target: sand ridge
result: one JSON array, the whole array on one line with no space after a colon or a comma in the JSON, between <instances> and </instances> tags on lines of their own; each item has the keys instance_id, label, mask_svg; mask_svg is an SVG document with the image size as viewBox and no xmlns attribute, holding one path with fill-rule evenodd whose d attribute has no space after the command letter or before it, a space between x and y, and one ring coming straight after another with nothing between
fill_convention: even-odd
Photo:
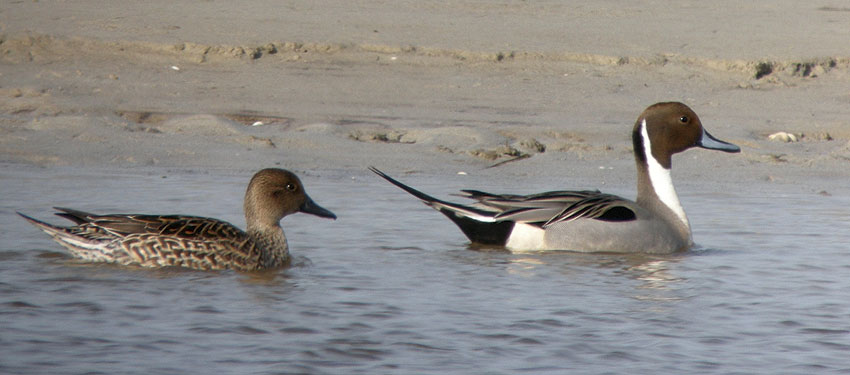
<instances>
[{"instance_id":1,"label":"sand ridge","mask_svg":"<svg viewBox=\"0 0 850 375\"><path fill-rule=\"evenodd\" d=\"M100 55L104 58L143 58L149 60L183 61L201 63L234 59L255 60L263 58L287 61L308 60L361 62L373 60L395 61L401 56L406 64L435 65L496 63L510 61L541 64L552 63L578 63L603 66L617 66L622 65L651 66L679 65L696 69L705 69L723 72L748 74L757 79L780 74L802 77L816 77L834 70L850 70L850 55L818 56L793 59L778 59L768 56L750 60L698 57L669 53L659 53L647 56L600 55L582 52L556 51L539 52L518 50L496 51L482 51L406 45L402 46L370 44L284 41L269 42L258 45L207 45L189 42L173 44L130 40L108 41L97 39L55 37L50 35L24 33L12 35L0 35L0 50L6 60L17 62L49 62L77 58L82 55L91 56Z\"/></svg>"}]
</instances>

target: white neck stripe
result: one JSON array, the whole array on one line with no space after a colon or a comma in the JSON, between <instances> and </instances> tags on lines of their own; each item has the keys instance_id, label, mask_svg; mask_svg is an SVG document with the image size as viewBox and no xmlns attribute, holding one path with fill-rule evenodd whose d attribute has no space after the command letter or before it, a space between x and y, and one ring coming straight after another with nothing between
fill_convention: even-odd
<instances>
[{"instance_id":1,"label":"white neck stripe","mask_svg":"<svg viewBox=\"0 0 850 375\"><path fill-rule=\"evenodd\" d=\"M671 171L660 164L653 156L651 150L651 142L648 135L646 120L641 121L641 136L643 140L645 159L648 165L649 179L653 189L660 200L680 218L687 228L690 228L688 220L672 182Z\"/></svg>"}]
</instances>

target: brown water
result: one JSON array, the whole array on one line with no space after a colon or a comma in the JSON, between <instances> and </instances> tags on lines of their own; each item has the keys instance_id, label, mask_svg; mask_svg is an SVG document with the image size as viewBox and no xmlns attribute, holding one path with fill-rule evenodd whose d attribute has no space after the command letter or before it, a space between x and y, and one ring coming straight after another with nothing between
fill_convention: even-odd
<instances>
[{"instance_id":1,"label":"brown water","mask_svg":"<svg viewBox=\"0 0 850 375\"><path fill-rule=\"evenodd\" d=\"M774 191L700 191L697 184L679 190L692 222L697 248L687 254L659 257L550 253L516 254L468 250L465 238L444 217L365 171L355 176L339 172L301 175L312 198L341 218L335 222L300 214L283 220L297 264L290 269L259 275L174 269L154 270L77 263L56 244L13 213L18 210L59 224L63 219L50 216L50 206L65 206L100 212L186 213L218 217L242 226L241 198L250 173L197 173L133 170L117 174L106 171L54 168L5 167L0 170L0 343L0 374L164 374L187 373L246 374L438 374L760 373L850 373L850 197ZM470 186L448 186L430 176L406 176L404 180L442 197L458 188L493 186L470 176Z\"/></svg>"}]
</instances>

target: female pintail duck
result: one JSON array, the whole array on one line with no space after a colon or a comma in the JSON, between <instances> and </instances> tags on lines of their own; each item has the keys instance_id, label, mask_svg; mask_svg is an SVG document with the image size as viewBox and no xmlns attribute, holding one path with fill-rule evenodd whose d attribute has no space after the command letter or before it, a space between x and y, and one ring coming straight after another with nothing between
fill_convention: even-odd
<instances>
[{"instance_id":1,"label":"female pintail duck","mask_svg":"<svg viewBox=\"0 0 850 375\"><path fill-rule=\"evenodd\" d=\"M452 220L474 244L503 246L512 251L565 250L588 252L636 252L661 254L687 250L693 245L690 225L672 183L671 177L672 155L694 147L731 152L740 152L739 147L715 138L705 131L697 115L687 106L681 103L670 102L651 105L637 119L632 134L637 171L638 192L636 201L594 191L554 191L531 195L491 194L474 190L462 190L462 196L478 201L472 206L461 205L440 200L401 183L373 167L370 170L436 209Z\"/></svg>"},{"instance_id":2,"label":"female pintail duck","mask_svg":"<svg viewBox=\"0 0 850 375\"><path fill-rule=\"evenodd\" d=\"M105 262L150 267L179 266L204 270L232 269L250 271L288 266L290 259L287 241L279 222L285 216L299 211L327 218L337 219L333 213L317 205L305 192L301 181L291 172L280 169L262 169L251 178L244 199L244 208L247 225L246 233L229 223L211 218L177 215L144 215L134 214L96 215L71 209L57 207L58 215L78 224L70 227L55 226L18 213L70 251L73 255L86 261Z\"/></svg>"}]
</instances>

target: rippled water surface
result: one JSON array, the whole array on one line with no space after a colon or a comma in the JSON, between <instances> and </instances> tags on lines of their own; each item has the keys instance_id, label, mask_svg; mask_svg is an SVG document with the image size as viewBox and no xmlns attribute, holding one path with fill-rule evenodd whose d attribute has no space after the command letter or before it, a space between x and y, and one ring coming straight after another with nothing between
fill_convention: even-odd
<instances>
[{"instance_id":1,"label":"rippled water surface","mask_svg":"<svg viewBox=\"0 0 850 375\"><path fill-rule=\"evenodd\" d=\"M240 201L251 172L219 174L146 172L107 173L91 170L16 168L0 171L0 353L0 373L43 374L164 374L187 373L246 374L434 374L761 373L849 373L850 361L850 197L774 190L715 192L689 186L678 189L693 226L697 249L686 254L658 257L556 253L517 254L470 250L463 235L444 217L367 172L358 175L301 173L308 192L317 203L335 212L341 219L332 221L301 214L282 220L297 262L291 269L257 275L172 269L154 270L78 263L67 257L61 247L13 213L19 211L59 224L63 219L51 216L51 205L103 212L185 213L218 217L243 227ZM434 176L402 176L404 180L442 197L460 188L493 186L469 176L471 183L433 181Z\"/></svg>"}]
</instances>

